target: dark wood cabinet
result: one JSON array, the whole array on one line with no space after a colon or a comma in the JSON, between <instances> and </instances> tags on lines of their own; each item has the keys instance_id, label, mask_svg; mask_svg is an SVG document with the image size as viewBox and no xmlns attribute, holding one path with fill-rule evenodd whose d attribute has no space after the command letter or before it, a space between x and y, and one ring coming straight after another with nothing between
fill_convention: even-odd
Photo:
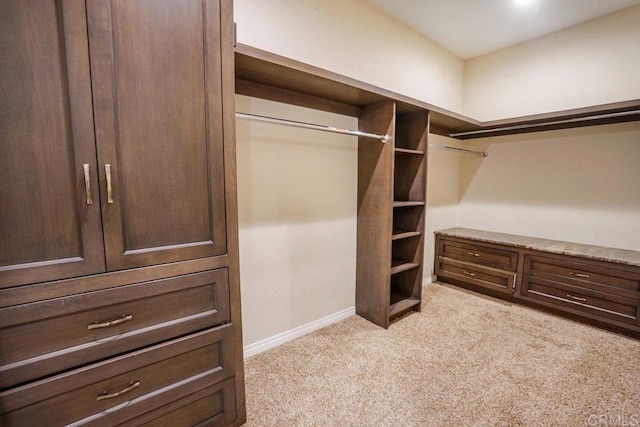
<instances>
[{"instance_id":1,"label":"dark wood cabinet","mask_svg":"<svg viewBox=\"0 0 640 427\"><path fill-rule=\"evenodd\" d=\"M555 257L525 254L524 259L523 281L521 295L524 299L555 307L562 307L574 313L598 320L605 319L612 323L623 323L640 328L639 314L640 306L640 271L627 268L623 265L612 263L588 263L573 257Z\"/></svg>"},{"instance_id":2,"label":"dark wood cabinet","mask_svg":"<svg viewBox=\"0 0 640 427\"><path fill-rule=\"evenodd\" d=\"M93 1L88 2L89 34L99 168L104 229L107 269L114 270L219 255L226 252L222 124L222 110L219 1Z\"/></svg>"},{"instance_id":3,"label":"dark wood cabinet","mask_svg":"<svg viewBox=\"0 0 640 427\"><path fill-rule=\"evenodd\" d=\"M179 400L166 405L159 409L127 422L128 426L160 427L185 425L202 427L207 426L220 426L232 424L236 417L233 381L227 380L189 395Z\"/></svg>"},{"instance_id":4,"label":"dark wood cabinet","mask_svg":"<svg viewBox=\"0 0 640 427\"><path fill-rule=\"evenodd\" d=\"M240 425L245 420L238 259L234 124L232 0L76 0L32 2L8 0L0 4L0 131L0 199L0 424L31 425L46 414L51 424L142 425L186 413L181 406L196 407L193 423L212 422Z\"/></svg>"},{"instance_id":5,"label":"dark wood cabinet","mask_svg":"<svg viewBox=\"0 0 640 427\"><path fill-rule=\"evenodd\" d=\"M117 425L200 389L207 384L213 384L233 376L233 353L230 325L194 334L81 368L4 392L0 395L5 413L3 420L9 426L31 426L40 424L45 414L48 425L81 425L91 423L95 425Z\"/></svg>"},{"instance_id":6,"label":"dark wood cabinet","mask_svg":"<svg viewBox=\"0 0 640 427\"><path fill-rule=\"evenodd\" d=\"M0 3L0 51L2 55L0 68L0 188L0 288L95 273L105 271L104 251L100 209L85 6L83 1L47 2L31 2L8 0Z\"/></svg>"},{"instance_id":7,"label":"dark wood cabinet","mask_svg":"<svg viewBox=\"0 0 640 427\"><path fill-rule=\"evenodd\" d=\"M437 237L436 242L435 274L440 278L467 283L475 286L479 286L494 291L509 294L515 293L518 259L518 252L494 245L453 238Z\"/></svg>"},{"instance_id":8,"label":"dark wood cabinet","mask_svg":"<svg viewBox=\"0 0 640 427\"><path fill-rule=\"evenodd\" d=\"M2 95L3 164L0 180L13 184L1 187L3 244L0 253L0 279L3 287L101 272L108 271L226 254L220 36L219 1L87 1L86 11L84 1L63 2L4 2L3 45Z\"/></svg>"},{"instance_id":9,"label":"dark wood cabinet","mask_svg":"<svg viewBox=\"0 0 640 427\"><path fill-rule=\"evenodd\" d=\"M640 253L599 247L466 229L452 229L436 233L436 247L435 270L438 280L467 287L496 296L542 308L599 326L640 337Z\"/></svg>"},{"instance_id":10,"label":"dark wood cabinet","mask_svg":"<svg viewBox=\"0 0 640 427\"><path fill-rule=\"evenodd\" d=\"M0 390L12 386L70 368L84 361L97 360L197 330L230 322L228 269L220 269L78 294L0 309L0 373ZM163 307L173 307L169 310L158 309Z\"/></svg>"}]
</instances>

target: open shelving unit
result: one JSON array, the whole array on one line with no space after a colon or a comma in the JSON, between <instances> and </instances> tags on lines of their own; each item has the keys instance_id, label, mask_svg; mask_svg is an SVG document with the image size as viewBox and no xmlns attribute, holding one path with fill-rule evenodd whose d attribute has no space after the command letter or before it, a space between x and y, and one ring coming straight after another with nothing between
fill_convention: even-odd
<instances>
[{"instance_id":1,"label":"open shelving unit","mask_svg":"<svg viewBox=\"0 0 640 427\"><path fill-rule=\"evenodd\" d=\"M356 279L356 313L378 325L387 328L393 319L411 310L420 311L423 263L426 198L427 142L429 126L429 111L398 112L394 102L383 102L365 108L359 122L360 128L378 132L384 132L392 137L386 145L374 144L364 139L359 139L358 156L358 241Z\"/></svg>"},{"instance_id":2,"label":"open shelving unit","mask_svg":"<svg viewBox=\"0 0 640 427\"><path fill-rule=\"evenodd\" d=\"M386 328L392 320L411 310L420 311L426 210L427 136L432 133L462 140L476 138L633 121L640 121L640 99L542 114L484 122L360 81L239 43L235 48L235 85L237 94L320 110L358 118L358 128L364 132L391 136L387 144L364 137L358 139L358 189L356 291L356 313L376 324Z\"/></svg>"},{"instance_id":3,"label":"open shelving unit","mask_svg":"<svg viewBox=\"0 0 640 427\"><path fill-rule=\"evenodd\" d=\"M429 122L429 112L423 111L396 115L396 131L394 141L393 195L392 242L392 266L390 274L390 292L389 321L409 310L421 311L421 297L423 266L426 194L427 157Z\"/></svg>"}]
</instances>

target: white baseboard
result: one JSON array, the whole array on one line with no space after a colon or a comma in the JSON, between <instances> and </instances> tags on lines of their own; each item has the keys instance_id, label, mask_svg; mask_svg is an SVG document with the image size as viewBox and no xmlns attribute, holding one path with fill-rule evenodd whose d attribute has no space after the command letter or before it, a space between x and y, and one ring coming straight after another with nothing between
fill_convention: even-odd
<instances>
[{"instance_id":1,"label":"white baseboard","mask_svg":"<svg viewBox=\"0 0 640 427\"><path fill-rule=\"evenodd\" d=\"M427 277L423 278L423 287L432 284L434 281L434 277L432 276Z\"/></svg>"},{"instance_id":2,"label":"white baseboard","mask_svg":"<svg viewBox=\"0 0 640 427\"><path fill-rule=\"evenodd\" d=\"M355 315L355 306L354 306L301 326L268 338L243 347L244 359L265 351L315 331L329 325Z\"/></svg>"}]
</instances>

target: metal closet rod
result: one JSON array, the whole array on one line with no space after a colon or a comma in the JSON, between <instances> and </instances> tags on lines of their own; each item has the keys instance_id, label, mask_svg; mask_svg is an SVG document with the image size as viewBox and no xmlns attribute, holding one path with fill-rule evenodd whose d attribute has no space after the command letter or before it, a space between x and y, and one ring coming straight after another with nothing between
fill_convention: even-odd
<instances>
[{"instance_id":1,"label":"metal closet rod","mask_svg":"<svg viewBox=\"0 0 640 427\"><path fill-rule=\"evenodd\" d=\"M427 145L431 148L440 149L450 151L460 152L466 154L470 154L480 156L484 158L488 157L488 152L484 152L471 150L460 148L443 145L430 143Z\"/></svg>"},{"instance_id":2,"label":"metal closet rod","mask_svg":"<svg viewBox=\"0 0 640 427\"><path fill-rule=\"evenodd\" d=\"M251 120L293 127L297 127L328 132L379 139L384 143L388 142L392 138L388 135L382 135L347 129L344 129L328 126L309 123L276 118L240 112L235 113L237 119ZM433 148L472 154L487 157L488 153L436 144L429 144L429 147Z\"/></svg>"},{"instance_id":3,"label":"metal closet rod","mask_svg":"<svg viewBox=\"0 0 640 427\"><path fill-rule=\"evenodd\" d=\"M362 137L366 137L381 140L384 144L390 140L390 135L382 135L347 129L343 129L329 126L315 124L288 120L246 113L236 112L236 118L248 120L252 120L281 125L293 127L297 127L333 133L345 134Z\"/></svg>"}]
</instances>

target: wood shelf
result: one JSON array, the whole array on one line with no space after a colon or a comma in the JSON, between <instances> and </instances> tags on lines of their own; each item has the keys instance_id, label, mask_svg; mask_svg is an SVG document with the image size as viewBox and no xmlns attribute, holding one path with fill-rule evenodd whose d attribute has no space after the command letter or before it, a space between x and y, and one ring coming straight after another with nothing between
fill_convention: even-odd
<instances>
[{"instance_id":1,"label":"wood shelf","mask_svg":"<svg viewBox=\"0 0 640 427\"><path fill-rule=\"evenodd\" d=\"M397 274L398 273L416 268L420 266L420 264L411 262L407 262L402 260L394 259L392 262L391 275Z\"/></svg>"},{"instance_id":2,"label":"wood shelf","mask_svg":"<svg viewBox=\"0 0 640 427\"><path fill-rule=\"evenodd\" d=\"M459 139L466 139L525 133L635 121L640 121L640 99L631 100L525 116L488 121L482 121L348 77L246 45L238 44L235 48L236 93L243 95L351 116L358 117L363 107L384 101L392 101L396 104L398 113L431 111L431 122L429 132Z\"/></svg>"},{"instance_id":3,"label":"wood shelf","mask_svg":"<svg viewBox=\"0 0 640 427\"><path fill-rule=\"evenodd\" d=\"M414 237L419 236L422 234L420 231L410 231L398 229L394 229L393 232L392 236L392 240L397 240Z\"/></svg>"},{"instance_id":4,"label":"wood shelf","mask_svg":"<svg viewBox=\"0 0 640 427\"><path fill-rule=\"evenodd\" d=\"M417 298L410 297L404 298L396 302L391 304L389 308L389 317L392 317L420 304L420 300Z\"/></svg>"},{"instance_id":5,"label":"wood shelf","mask_svg":"<svg viewBox=\"0 0 640 427\"><path fill-rule=\"evenodd\" d=\"M393 207L396 208L407 207L422 206L426 205L424 201L394 201L393 203Z\"/></svg>"},{"instance_id":6,"label":"wood shelf","mask_svg":"<svg viewBox=\"0 0 640 427\"><path fill-rule=\"evenodd\" d=\"M401 154L418 155L424 155L424 151L418 150L409 149L403 148L399 148L397 147L394 149L397 154Z\"/></svg>"},{"instance_id":7,"label":"wood shelf","mask_svg":"<svg viewBox=\"0 0 640 427\"><path fill-rule=\"evenodd\" d=\"M348 77L244 44L237 44L235 48L236 93L243 95L351 116L358 117L363 107L385 101L395 102L398 113L426 111L431 111L431 132L447 136L452 132L461 132L470 130L481 129L481 122L446 109L424 102Z\"/></svg>"}]
</instances>

